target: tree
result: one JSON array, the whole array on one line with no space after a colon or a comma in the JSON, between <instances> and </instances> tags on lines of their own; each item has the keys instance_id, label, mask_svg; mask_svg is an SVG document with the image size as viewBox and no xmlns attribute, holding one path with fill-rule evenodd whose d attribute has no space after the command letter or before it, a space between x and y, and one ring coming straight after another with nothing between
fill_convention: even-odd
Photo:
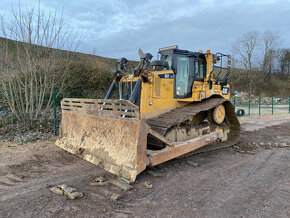
<instances>
[{"instance_id":1,"label":"tree","mask_svg":"<svg viewBox=\"0 0 290 218\"><path fill-rule=\"evenodd\" d=\"M279 44L280 37L277 33L270 31L265 31L262 35L261 40L261 44L263 51L263 55L261 67L262 72L264 72L264 74L270 74L273 72L274 68L274 62L276 58L277 55L276 50L277 52L277 47Z\"/></svg>"},{"instance_id":2,"label":"tree","mask_svg":"<svg viewBox=\"0 0 290 218\"><path fill-rule=\"evenodd\" d=\"M247 33L246 33L239 39L237 41L233 46L234 57L235 57L237 64L241 66L242 68L246 70L247 77L249 86L249 91L250 95L252 92L253 82L253 71L252 73L254 62L254 55L256 51L259 44L259 33L256 31L252 31Z\"/></svg>"},{"instance_id":3,"label":"tree","mask_svg":"<svg viewBox=\"0 0 290 218\"><path fill-rule=\"evenodd\" d=\"M286 75L290 75L290 49L283 49L279 50L278 54L278 58L279 70L281 73L281 74Z\"/></svg>"},{"instance_id":4,"label":"tree","mask_svg":"<svg viewBox=\"0 0 290 218\"><path fill-rule=\"evenodd\" d=\"M80 34L64 23L63 15L58 16L56 12L47 14L39 8L36 12L32 9L21 10L20 4L16 12L12 7L12 20L8 21L1 15L1 32L3 37L0 42L0 92L4 97L11 111L19 121L30 122L37 119L43 109L48 109L52 101L53 89L57 83L60 88L57 93L60 93L63 86L63 81L67 74L69 65L72 58L71 51L76 50L80 42L79 38Z\"/></svg>"}]
</instances>

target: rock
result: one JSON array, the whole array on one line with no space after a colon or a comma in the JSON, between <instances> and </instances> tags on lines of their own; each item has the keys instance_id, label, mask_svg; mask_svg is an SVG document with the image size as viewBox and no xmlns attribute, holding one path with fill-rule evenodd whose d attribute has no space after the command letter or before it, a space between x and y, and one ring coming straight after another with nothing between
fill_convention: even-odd
<instances>
[{"instance_id":1,"label":"rock","mask_svg":"<svg viewBox=\"0 0 290 218\"><path fill-rule=\"evenodd\" d=\"M84 195L80 192L75 192L77 191L73 192L69 192L67 193L68 199L69 197L72 201L73 200L77 198L82 198L83 196Z\"/></svg>"},{"instance_id":2,"label":"rock","mask_svg":"<svg viewBox=\"0 0 290 218\"><path fill-rule=\"evenodd\" d=\"M245 151L238 151L241 153L245 153Z\"/></svg>"},{"instance_id":3,"label":"rock","mask_svg":"<svg viewBox=\"0 0 290 218\"><path fill-rule=\"evenodd\" d=\"M237 146L233 146L233 148L238 149L240 148Z\"/></svg>"},{"instance_id":4,"label":"rock","mask_svg":"<svg viewBox=\"0 0 290 218\"><path fill-rule=\"evenodd\" d=\"M194 161L187 161L186 163L194 167L198 167L200 165Z\"/></svg>"},{"instance_id":5,"label":"rock","mask_svg":"<svg viewBox=\"0 0 290 218\"><path fill-rule=\"evenodd\" d=\"M57 187L53 187L49 189L51 190L50 191L54 193L59 195L63 195L64 193L62 192L64 191Z\"/></svg>"},{"instance_id":6,"label":"rock","mask_svg":"<svg viewBox=\"0 0 290 218\"><path fill-rule=\"evenodd\" d=\"M289 146L285 143L281 143L280 146L283 147L287 147Z\"/></svg>"},{"instance_id":7,"label":"rock","mask_svg":"<svg viewBox=\"0 0 290 218\"><path fill-rule=\"evenodd\" d=\"M61 184L63 185L58 185L57 187L63 190L64 189L69 186L65 184Z\"/></svg>"},{"instance_id":8,"label":"rock","mask_svg":"<svg viewBox=\"0 0 290 218\"><path fill-rule=\"evenodd\" d=\"M128 180L124 178L120 178L120 180L121 180L127 183L127 184L131 184L132 183Z\"/></svg>"},{"instance_id":9,"label":"rock","mask_svg":"<svg viewBox=\"0 0 290 218\"><path fill-rule=\"evenodd\" d=\"M274 143L273 145L274 147L278 147L280 145L278 143Z\"/></svg>"},{"instance_id":10,"label":"rock","mask_svg":"<svg viewBox=\"0 0 290 218\"><path fill-rule=\"evenodd\" d=\"M63 189L64 196L65 195L69 195L67 194L70 193L76 192L76 189L71 187L67 187Z\"/></svg>"},{"instance_id":11,"label":"rock","mask_svg":"<svg viewBox=\"0 0 290 218\"><path fill-rule=\"evenodd\" d=\"M153 188L153 184L149 183L151 182L146 181L144 184L147 189L152 189Z\"/></svg>"},{"instance_id":12,"label":"rock","mask_svg":"<svg viewBox=\"0 0 290 218\"><path fill-rule=\"evenodd\" d=\"M263 145L264 145L264 142L261 142L258 144Z\"/></svg>"},{"instance_id":13,"label":"rock","mask_svg":"<svg viewBox=\"0 0 290 218\"><path fill-rule=\"evenodd\" d=\"M252 151L247 151L248 154L254 155L256 153Z\"/></svg>"},{"instance_id":14,"label":"rock","mask_svg":"<svg viewBox=\"0 0 290 218\"><path fill-rule=\"evenodd\" d=\"M107 180L102 176L97 177L94 181L97 182L105 182Z\"/></svg>"},{"instance_id":15,"label":"rock","mask_svg":"<svg viewBox=\"0 0 290 218\"><path fill-rule=\"evenodd\" d=\"M110 201L117 201L120 197L120 195L113 193L109 198Z\"/></svg>"},{"instance_id":16,"label":"rock","mask_svg":"<svg viewBox=\"0 0 290 218\"><path fill-rule=\"evenodd\" d=\"M132 186L123 180L119 178L120 179L112 180L110 183L120 188L125 191L127 191L133 188Z\"/></svg>"},{"instance_id":17,"label":"rock","mask_svg":"<svg viewBox=\"0 0 290 218\"><path fill-rule=\"evenodd\" d=\"M146 173L154 177L161 177L162 175L162 174L155 170L150 170L146 171Z\"/></svg>"},{"instance_id":18,"label":"rock","mask_svg":"<svg viewBox=\"0 0 290 218\"><path fill-rule=\"evenodd\" d=\"M108 183L104 177L102 176L100 176L95 179L94 180L94 181L89 184L93 186L100 185L104 185L108 184Z\"/></svg>"}]
</instances>

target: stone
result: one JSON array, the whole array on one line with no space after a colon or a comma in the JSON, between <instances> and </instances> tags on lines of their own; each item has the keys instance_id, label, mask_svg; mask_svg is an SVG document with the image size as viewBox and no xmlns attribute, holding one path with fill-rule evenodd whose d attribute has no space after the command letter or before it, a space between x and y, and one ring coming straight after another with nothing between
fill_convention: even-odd
<instances>
[{"instance_id":1,"label":"stone","mask_svg":"<svg viewBox=\"0 0 290 218\"><path fill-rule=\"evenodd\" d=\"M274 143L273 145L274 147L278 147L280 145L278 143Z\"/></svg>"},{"instance_id":2,"label":"stone","mask_svg":"<svg viewBox=\"0 0 290 218\"><path fill-rule=\"evenodd\" d=\"M63 189L64 195L68 195L68 193L76 192L76 189L71 187L67 187Z\"/></svg>"},{"instance_id":3,"label":"stone","mask_svg":"<svg viewBox=\"0 0 290 218\"><path fill-rule=\"evenodd\" d=\"M93 181L100 183L98 182L104 182L107 180L102 176L100 176L98 177Z\"/></svg>"},{"instance_id":4,"label":"stone","mask_svg":"<svg viewBox=\"0 0 290 218\"><path fill-rule=\"evenodd\" d=\"M50 191L54 193L59 195L63 195L64 193L62 192L64 191L57 187L53 187L49 189L51 190Z\"/></svg>"},{"instance_id":5,"label":"stone","mask_svg":"<svg viewBox=\"0 0 290 218\"><path fill-rule=\"evenodd\" d=\"M238 149L240 148L237 146L233 146L233 148Z\"/></svg>"},{"instance_id":6,"label":"stone","mask_svg":"<svg viewBox=\"0 0 290 218\"><path fill-rule=\"evenodd\" d=\"M146 171L146 173L154 177L162 177L162 174L159 172L155 170L150 170Z\"/></svg>"},{"instance_id":7,"label":"stone","mask_svg":"<svg viewBox=\"0 0 290 218\"><path fill-rule=\"evenodd\" d=\"M280 146L283 147L287 147L289 146L285 143L281 143Z\"/></svg>"},{"instance_id":8,"label":"stone","mask_svg":"<svg viewBox=\"0 0 290 218\"><path fill-rule=\"evenodd\" d=\"M147 189L152 189L153 188L153 184L149 183L151 182L146 181L144 184Z\"/></svg>"},{"instance_id":9,"label":"stone","mask_svg":"<svg viewBox=\"0 0 290 218\"><path fill-rule=\"evenodd\" d=\"M77 198L82 198L83 196L84 195L80 192L68 192L67 195L69 199L73 200Z\"/></svg>"},{"instance_id":10,"label":"stone","mask_svg":"<svg viewBox=\"0 0 290 218\"><path fill-rule=\"evenodd\" d=\"M128 180L124 178L120 178L120 180L121 180L127 183L127 184L131 184L132 183Z\"/></svg>"},{"instance_id":11,"label":"stone","mask_svg":"<svg viewBox=\"0 0 290 218\"><path fill-rule=\"evenodd\" d=\"M194 161L187 161L186 163L194 167L198 167L200 165Z\"/></svg>"},{"instance_id":12,"label":"stone","mask_svg":"<svg viewBox=\"0 0 290 218\"><path fill-rule=\"evenodd\" d=\"M94 180L94 181L89 184L93 186L100 185L104 185L108 184L108 183L104 177L102 176L100 176L95 179Z\"/></svg>"},{"instance_id":13,"label":"stone","mask_svg":"<svg viewBox=\"0 0 290 218\"><path fill-rule=\"evenodd\" d=\"M58 185L57 187L63 190L64 189L69 186L65 184L61 184L63 185Z\"/></svg>"},{"instance_id":14,"label":"stone","mask_svg":"<svg viewBox=\"0 0 290 218\"><path fill-rule=\"evenodd\" d=\"M120 197L120 195L118 194L113 193L109 198L110 201L117 201Z\"/></svg>"},{"instance_id":15,"label":"stone","mask_svg":"<svg viewBox=\"0 0 290 218\"><path fill-rule=\"evenodd\" d=\"M110 183L120 188L125 191L127 191L133 188L132 186L123 180L119 178L120 179L112 180Z\"/></svg>"}]
</instances>

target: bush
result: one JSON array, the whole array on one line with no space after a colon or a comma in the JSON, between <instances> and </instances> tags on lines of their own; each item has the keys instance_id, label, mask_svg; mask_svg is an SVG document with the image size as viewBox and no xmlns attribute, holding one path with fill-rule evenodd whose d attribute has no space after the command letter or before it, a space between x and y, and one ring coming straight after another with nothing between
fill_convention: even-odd
<instances>
[{"instance_id":1,"label":"bush","mask_svg":"<svg viewBox=\"0 0 290 218\"><path fill-rule=\"evenodd\" d=\"M113 75L109 71L101 69L95 66L89 65L91 64L85 63L75 62L70 65L69 69L69 73L65 80L64 84L64 88L61 94L57 98L58 105L62 98L104 98L108 89L109 89L111 83L113 79ZM60 88L59 86L55 88Z\"/></svg>"}]
</instances>

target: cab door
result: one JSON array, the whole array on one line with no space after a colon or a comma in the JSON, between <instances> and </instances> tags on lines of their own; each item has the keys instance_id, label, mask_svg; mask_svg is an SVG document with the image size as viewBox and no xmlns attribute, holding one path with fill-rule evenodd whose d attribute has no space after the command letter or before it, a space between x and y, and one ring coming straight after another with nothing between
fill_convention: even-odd
<instances>
[{"instance_id":1,"label":"cab door","mask_svg":"<svg viewBox=\"0 0 290 218\"><path fill-rule=\"evenodd\" d=\"M175 66L174 81L175 87L174 92L174 97L177 98L186 98L191 97L192 93L193 76L193 58L185 55L176 55L175 62Z\"/></svg>"}]
</instances>

